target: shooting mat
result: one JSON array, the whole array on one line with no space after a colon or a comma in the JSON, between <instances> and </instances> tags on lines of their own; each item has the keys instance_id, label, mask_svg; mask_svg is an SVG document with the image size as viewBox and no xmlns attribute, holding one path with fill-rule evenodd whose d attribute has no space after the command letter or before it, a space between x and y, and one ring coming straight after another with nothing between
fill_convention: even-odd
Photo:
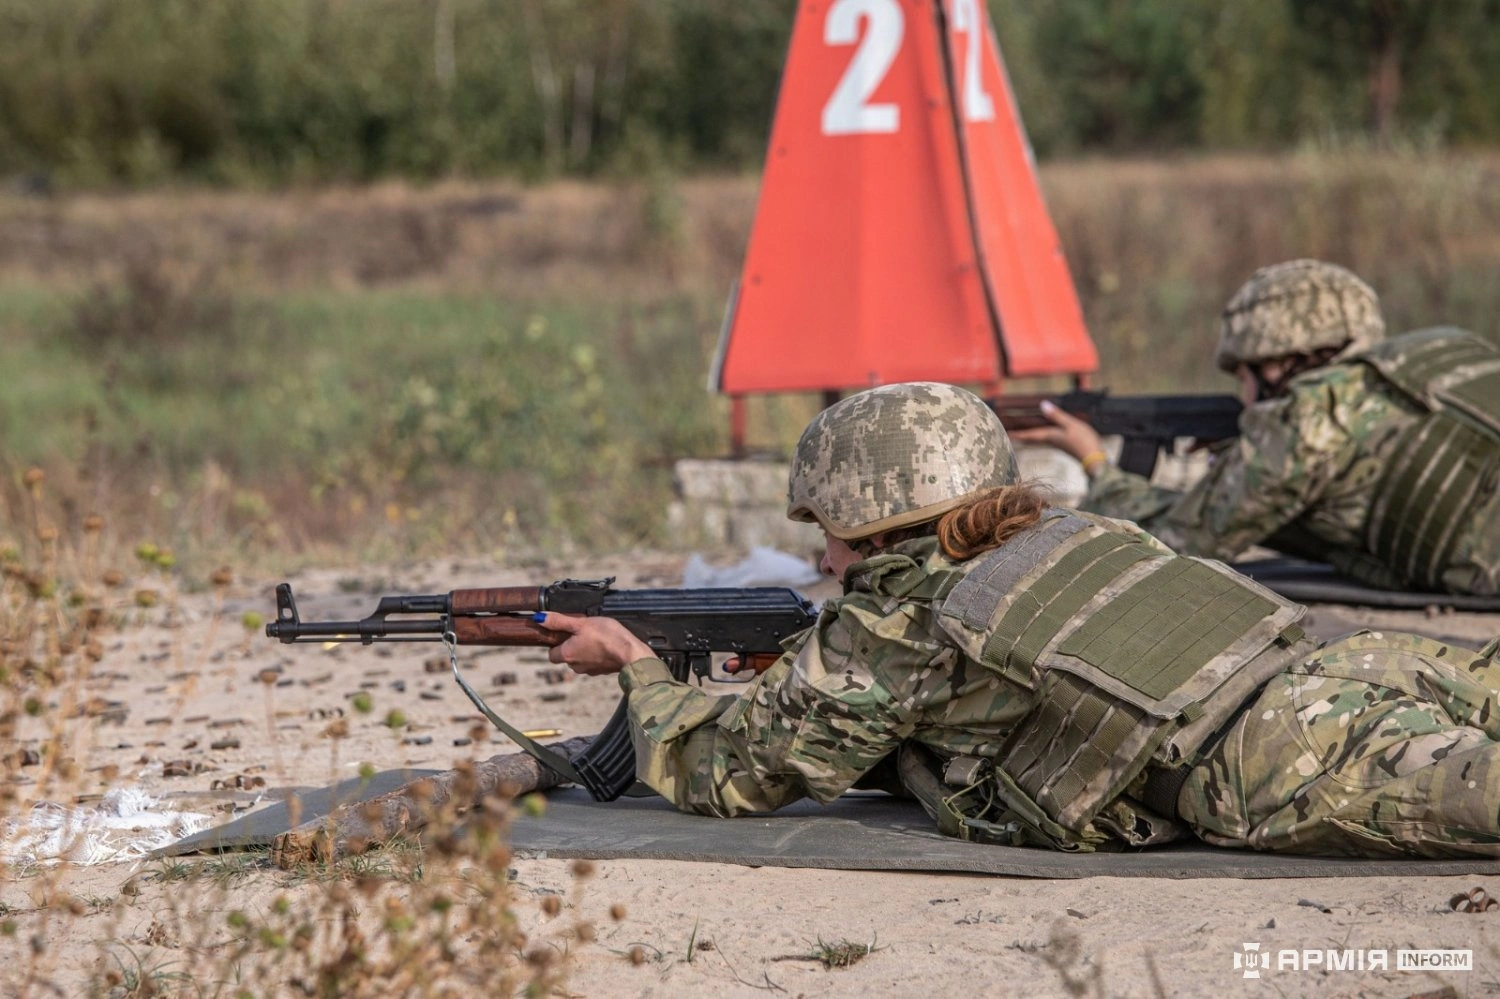
<instances>
[{"instance_id":1,"label":"shooting mat","mask_svg":"<svg viewBox=\"0 0 1500 999\"><path fill-rule=\"evenodd\" d=\"M1422 610L1430 607L1445 608L1466 612L1500 612L1500 597L1492 597L1386 590L1369 587L1336 572L1331 565L1289 557L1277 557L1233 563L1231 567L1285 598L1304 603L1325 603L1377 608Z\"/></svg>"},{"instance_id":2,"label":"shooting mat","mask_svg":"<svg viewBox=\"0 0 1500 999\"><path fill-rule=\"evenodd\" d=\"M1184 845L1127 853L1067 854L1044 850L972 844L939 835L917 803L877 793L853 793L827 806L802 801L771 815L721 819L678 813L659 797L624 798L606 805L594 801L581 789L569 787L548 792L548 808L542 817L517 816L512 827L512 847L519 855L596 859L659 859L798 868L968 873L1045 878L1120 876L1179 878L1284 878L1399 875L1463 875L1500 873L1500 860L1375 860L1304 858ZM172 844L155 856L263 847L288 828L287 806L279 803ZM387 771L362 786L356 781L300 795L302 822L318 817L334 804L379 794L433 771Z\"/></svg>"},{"instance_id":3,"label":"shooting mat","mask_svg":"<svg viewBox=\"0 0 1500 999\"><path fill-rule=\"evenodd\" d=\"M275 798L279 800L218 826L201 831L160 849L149 855L148 859L228 850L269 848L275 837L299 824L323 817L341 805L363 801L394 790L409 782L442 772L429 769L401 769L378 772L368 779L351 778L329 787L292 787L275 789L257 796ZM242 792L233 792L218 797L243 800L250 796ZM190 794L173 797L195 797Z\"/></svg>"}]
</instances>

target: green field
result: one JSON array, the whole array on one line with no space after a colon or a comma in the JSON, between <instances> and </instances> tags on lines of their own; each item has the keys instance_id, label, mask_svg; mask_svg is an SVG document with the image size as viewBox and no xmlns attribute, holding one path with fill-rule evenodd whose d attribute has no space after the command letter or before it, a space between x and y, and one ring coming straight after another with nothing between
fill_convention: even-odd
<instances>
[{"instance_id":1,"label":"green field","mask_svg":"<svg viewBox=\"0 0 1500 999\"><path fill-rule=\"evenodd\" d=\"M664 525L674 459L727 454L727 402L705 391L707 367L753 213L755 178L711 177L613 185L451 185L227 194L189 189L148 194L0 200L0 461L5 471L0 510L10 546L27 547L38 515L73 537L83 517L102 512L111 542L127 550L143 539L173 547L185 572L207 573L216 563L475 552L673 547ZM1393 329L1452 322L1495 335L1500 303L1500 165L1492 156L1414 155L1059 162L1042 175L1103 363L1098 382L1119 391L1225 391L1230 384L1212 368L1213 324L1223 301L1255 266L1297 255L1348 263L1379 288ZM751 444L784 454L816 402L791 396L753 403ZM48 474L41 502L22 486L23 471L35 465Z\"/></svg>"}]
</instances>

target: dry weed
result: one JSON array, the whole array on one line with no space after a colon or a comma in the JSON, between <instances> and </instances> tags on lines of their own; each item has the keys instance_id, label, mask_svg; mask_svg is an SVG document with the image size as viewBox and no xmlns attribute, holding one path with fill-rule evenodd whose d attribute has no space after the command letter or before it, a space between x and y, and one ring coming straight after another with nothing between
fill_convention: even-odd
<instances>
[{"instance_id":1,"label":"dry weed","mask_svg":"<svg viewBox=\"0 0 1500 999\"><path fill-rule=\"evenodd\" d=\"M450 806L429 818L433 846L397 842L378 852L279 872L263 852L158 860L120 877L114 894L74 894L78 869L39 858L0 869L0 941L12 958L0 964L0 991L9 996L92 995L113 997L282 995L335 996L545 995L566 981L569 948L594 939L592 925L565 922L545 938L528 939L519 928L509 876L509 803L498 799L474 811ZM197 675L181 668L184 649L171 623L177 614L173 556L154 544L138 545L134 583L99 567L112 553L100 550L105 518L91 515L77 536L64 535L45 518L47 479L38 469L23 477L31 517L14 521L30 538L0 545L0 744L11 747L0 761L0 824L26 817L35 802L75 805L130 783L128 776L91 765L90 753L115 706L97 695L102 673L123 665L103 653L124 626L148 621L162 631L164 675ZM213 574L217 619L234 571L224 566ZM234 623L213 622L210 643L229 648L236 642ZM574 909L593 869L582 861L575 866ZM264 739L278 739L272 704Z\"/></svg>"}]
</instances>

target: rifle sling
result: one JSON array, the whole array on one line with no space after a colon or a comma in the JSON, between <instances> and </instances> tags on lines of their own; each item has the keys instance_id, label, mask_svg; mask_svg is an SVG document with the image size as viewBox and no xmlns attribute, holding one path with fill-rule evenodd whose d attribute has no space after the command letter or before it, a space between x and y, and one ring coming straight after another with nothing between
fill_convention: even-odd
<instances>
[{"instance_id":1,"label":"rifle sling","mask_svg":"<svg viewBox=\"0 0 1500 999\"><path fill-rule=\"evenodd\" d=\"M561 775L571 782L583 786L589 786L569 759L542 745L502 719L490 708L479 694L464 680L459 671L456 652L456 645L451 632L445 632L444 642L448 649L453 677L466 695L487 719L525 751L547 767Z\"/></svg>"}]
</instances>

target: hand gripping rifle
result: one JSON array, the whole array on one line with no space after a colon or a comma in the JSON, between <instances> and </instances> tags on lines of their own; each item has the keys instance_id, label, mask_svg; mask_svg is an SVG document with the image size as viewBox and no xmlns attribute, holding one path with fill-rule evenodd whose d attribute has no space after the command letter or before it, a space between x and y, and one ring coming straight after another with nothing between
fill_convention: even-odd
<instances>
[{"instance_id":1,"label":"hand gripping rifle","mask_svg":"<svg viewBox=\"0 0 1500 999\"><path fill-rule=\"evenodd\" d=\"M1100 435L1120 435L1123 439L1119 467L1126 471L1150 477L1161 449L1170 449L1177 437L1191 437L1204 444L1239 436L1238 419L1243 406L1237 398L1227 395L1108 395L1105 390L1075 390L1059 395L1007 395L987 400L1007 430L1021 430L1052 425L1040 412L1040 402L1050 400L1065 412L1087 421Z\"/></svg>"},{"instance_id":2,"label":"hand gripping rifle","mask_svg":"<svg viewBox=\"0 0 1500 999\"><path fill-rule=\"evenodd\" d=\"M446 594L383 596L371 615L357 621L301 621L290 584L277 585L277 620L266 625L266 634L284 643L441 641L448 650L453 676L466 695L492 723L540 762L588 790L597 801L615 800L635 782L635 762L626 703L623 698L608 723L586 748L571 759L540 745L498 717L458 672L457 645L552 647L570 637L535 623L531 616L541 611L613 617L652 648L678 680L708 677L714 652L740 656L742 668L771 662L781 654L783 640L810 627L816 619L811 603L791 589L774 587L616 590L611 577L597 580L560 580L549 585L455 590Z\"/></svg>"}]
</instances>

